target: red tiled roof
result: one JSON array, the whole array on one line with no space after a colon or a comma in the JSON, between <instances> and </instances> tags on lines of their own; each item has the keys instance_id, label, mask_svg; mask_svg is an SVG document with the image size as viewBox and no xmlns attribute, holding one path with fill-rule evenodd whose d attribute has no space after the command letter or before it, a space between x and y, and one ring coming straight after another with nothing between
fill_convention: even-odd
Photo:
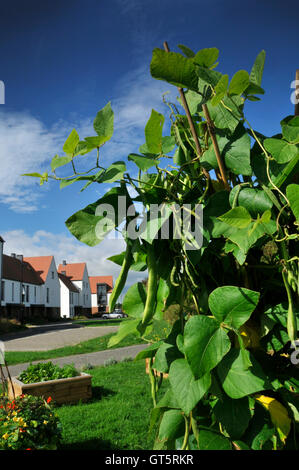
<instances>
[{"instance_id":1,"label":"red tiled roof","mask_svg":"<svg viewBox=\"0 0 299 470\"><path fill-rule=\"evenodd\" d=\"M61 273L65 271L65 275L71 279L73 281L77 280L81 280L83 279L86 263L69 263L71 264L62 265L64 264L59 264L58 268L58 272Z\"/></svg>"},{"instance_id":2,"label":"red tiled roof","mask_svg":"<svg viewBox=\"0 0 299 470\"><path fill-rule=\"evenodd\" d=\"M24 261L28 262L32 267L40 276L42 279L45 283L48 273L53 257L54 256L40 256L38 257L26 257L25 256Z\"/></svg>"},{"instance_id":3,"label":"red tiled roof","mask_svg":"<svg viewBox=\"0 0 299 470\"><path fill-rule=\"evenodd\" d=\"M26 283L39 285L43 284L43 280L39 273L35 271L31 265L24 260L23 263L17 258L12 257L7 255L3 255L3 279L13 280Z\"/></svg>"},{"instance_id":4,"label":"red tiled roof","mask_svg":"<svg viewBox=\"0 0 299 470\"><path fill-rule=\"evenodd\" d=\"M89 281L92 295L97 293L97 284L106 284L108 285L108 289L107 291L108 293L112 291L113 287L113 276L89 276Z\"/></svg>"},{"instance_id":5,"label":"red tiled roof","mask_svg":"<svg viewBox=\"0 0 299 470\"><path fill-rule=\"evenodd\" d=\"M72 282L69 277L65 276L64 274L58 273L58 276L68 289L73 292L79 292L79 290Z\"/></svg>"}]
</instances>

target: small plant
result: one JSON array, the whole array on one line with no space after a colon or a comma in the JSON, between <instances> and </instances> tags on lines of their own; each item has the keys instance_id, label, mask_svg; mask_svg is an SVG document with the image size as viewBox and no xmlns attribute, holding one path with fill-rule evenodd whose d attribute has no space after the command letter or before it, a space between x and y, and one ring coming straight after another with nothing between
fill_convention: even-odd
<instances>
[{"instance_id":1,"label":"small plant","mask_svg":"<svg viewBox=\"0 0 299 470\"><path fill-rule=\"evenodd\" d=\"M53 410L50 397L46 400L38 397L27 395L22 395L11 401L5 396L0 396L0 450L55 450L60 442L61 436L61 424L56 414Z\"/></svg>"},{"instance_id":2,"label":"small plant","mask_svg":"<svg viewBox=\"0 0 299 470\"><path fill-rule=\"evenodd\" d=\"M117 364L118 362L117 360L113 358L110 358L104 362L104 367L109 367L109 366Z\"/></svg>"},{"instance_id":3,"label":"small plant","mask_svg":"<svg viewBox=\"0 0 299 470\"><path fill-rule=\"evenodd\" d=\"M32 364L24 371L18 376L19 380L26 384L40 382L65 378L74 377L80 375L73 365L66 365L62 367L55 365L51 362L43 363L41 362L36 364Z\"/></svg>"}]
</instances>

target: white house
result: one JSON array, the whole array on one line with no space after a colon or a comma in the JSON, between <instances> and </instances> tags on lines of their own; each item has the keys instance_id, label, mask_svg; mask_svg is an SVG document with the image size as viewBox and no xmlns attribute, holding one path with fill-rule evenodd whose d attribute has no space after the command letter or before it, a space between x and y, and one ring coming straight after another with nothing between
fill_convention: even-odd
<instances>
[{"instance_id":1,"label":"white house","mask_svg":"<svg viewBox=\"0 0 299 470\"><path fill-rule=\"evenodd\" d=\"M16 316L22 319L27 316L34 316L36 310L40 310L43 303L43 298L42 291L43 281L38 273L33 269L31 265L24 260L22 255L13 254L10 256L2 254L2 272L1 305L7 316Z\"/></svg>"},{"instance_id":2,"label":"white house","mask_svg":"<svg viewBox=\"0 0 299 470\"><path fill-rule=\"evenodd\" d=\"M1 304L2 293L1 295L2 287L2 264L3 252L3 248L4 242L5 242L1 236L0 237L0 302Z\"/></svg>"},{"instance_id":3,"label":"white house","mask_svg":"<svg viewBox=\"0 0 299 470\"><path fill-rule=\"evenodd\" d=\"M67 263L64 259L63 263L58 266L58 272L68 277L71 281L79 290L79 308L77 309L78 313L87 314L91 314L91 293L88 274L87 267L86 263Z\"/></svg>"},{"instance_id":4,"label":"white house","mask_svg":"<svg viewBox=\"0 0 299 470\"><path fill-rule=\"evenodd\" d=\"M42 303L47 316L56 318L60 316L60 284L54 257L52 256L41 256L37 257L28 257L24 258L24 261L31 265L43 281L42 290Z\"/></svg>"},{"instance_id":5,"label":"white house","mask_svg":"<svg viewBox=\"0 0 299 470\"><path fill-rule=\"evenodd\" d=\"M66 275L59 273L58 274L60 285L60 312L61 317L66 318L73 318L79 305L79 290Z\"/></svg>"},{"instance_id":6,"label":"white house","mask_svg":"<svg viewBox=\"0 0 299 470\"><path fill-rule=\"evenodd\" d=\"M113 276L89 276L89 280L91 292L91 304L92 314L103 312L107 312L109 309L109 300L111 293L113 289Z\"/></svg>"}]
</instances>

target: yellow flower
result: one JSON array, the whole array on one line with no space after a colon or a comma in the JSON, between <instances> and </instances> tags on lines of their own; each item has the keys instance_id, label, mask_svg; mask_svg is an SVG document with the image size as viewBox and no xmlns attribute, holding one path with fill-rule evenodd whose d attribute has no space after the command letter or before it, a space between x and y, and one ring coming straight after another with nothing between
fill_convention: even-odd
<instances>
[{"instance_id":1,"label":"yellow flower","mask_svg":"<svg viewBox=\"0 0 299 470\"><path fill-rule=\"evenodd\" d=\"M43 423L43 424L47 425L45 424L48 424L48 421L44 420Z\"/></svg>"},{"instance_id":2,"label":"yellow flower","mask_svg":"<svg viewBox=\"0 0 299 470\"><path fill-rule=\"evenodd\" d=\"M6 440L7 438L8 440L9 434L8 433L4 433L6 434L2 435L2 438Z\"/></svg>"}]
</instances>

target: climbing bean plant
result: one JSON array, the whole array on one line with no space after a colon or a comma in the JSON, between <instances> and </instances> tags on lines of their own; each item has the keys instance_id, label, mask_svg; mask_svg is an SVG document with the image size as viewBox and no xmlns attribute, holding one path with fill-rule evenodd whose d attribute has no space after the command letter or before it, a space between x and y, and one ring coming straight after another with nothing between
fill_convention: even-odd
<instances>
[{"instance_id":1,"label":"climbing bean plant","mask_svg":"<svg viewBox=\"0 0 299 470\"><path fill-rule=\"evenodd\" d=\"M116 183L104 196L71 216L66 222L68 229L80 241L90 246L96 245L112 230L121 230L126 243L126 251L109 258L122 267L110 300L110 310L114 307L124 287L130 270L141 271L148 269L148 283L138 282L129 288L123 300L123 309L131 319L121 324L118 332L109 342L114 345L131 332L147 339L154 324L162 320L169 306L176 305L178 314L166 338L151 343L137 358L148 358L153 402L150 427L158 426L155 449L270 449L297 448L299 375L297 366L298 264L299 188L298 182L299 150L299 116L288 116L281 120L281 133L267 137L249 122L245 113L246 101L258 101L265 92L261 85L266 52L259 53L250 72L239 70L231 77L218 71L218 48L208 48L195 52L180 44L180 53L154 48L150 69L152 77L179 88L178 102L173 103L163 98L169 117L169 124L161 114L153 109L145 128L145 140L138 152L129 154L128 161L136 165L136 172L127 170L127 162L117 161L106 168L101 158L101 148L113 135L113 113L110 102L99 111L94 121L95 136L80 139L76 130L72 131L63 147L64 155L53 157L50 173L30 174L39 178L42 184L50 178L60 181L61 189L76 182L84 182L83 190L91 184ZM172 227L176 225L175 208L189 207L191 230L201 223L202 242L197 247L187 235L160 237L165 223ZM143 230L136 224L136 237L129 237L129 225L136 222L137 213L128 208L137 201L144 210L142 226L149 230ZM96 163L90 170L78 172L77 167L83 156L94 150ZM149 216L152 204L163 205L162 216L153 223ZM116 219L97 210L104 204L110 204L115 211ZM58 176L57 170L64 165L73 167L70 176ZM124 196L126 212L119 210L119 196ZM160 386L163 379L167 389L162 397ZM199 216L195 209L199 204L203 209Z\"/></svg>"}]
</instances>

